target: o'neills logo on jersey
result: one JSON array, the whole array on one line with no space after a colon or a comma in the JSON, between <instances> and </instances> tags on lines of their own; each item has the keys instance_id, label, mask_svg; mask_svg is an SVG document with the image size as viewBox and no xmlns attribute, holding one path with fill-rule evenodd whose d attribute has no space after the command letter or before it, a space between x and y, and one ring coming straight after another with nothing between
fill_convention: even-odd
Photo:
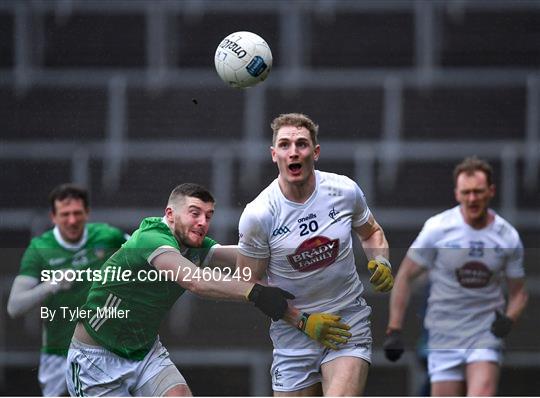
<instances>
[{"instance_id":1,"label":"o'neills logo on jersey","mask_svg":"<svg viewBox=\"0 0 540 398\"><path fill-rule=\"evenodd\" d=\"M339 239L331 240L329 238L322 236L316 236L305 241L299 246L293 254L286 256L289 262L295 270L302 272L312 271L316 269L328 266L335 262L338 256L339 250Z\"/></svg>"},{"instance_id":2,"label":"o'neills logo on jersey","mask_svg":"<svg viewBox=\"0 0 540 398\"><path fill-rule=\"evenodd\" d=\"M468 262L461 267L455 270L456 276L461 286L468 288L481 288L487 286L493 274L491 270L484 264L480 262Z\"/></svg>"}]
</instances>

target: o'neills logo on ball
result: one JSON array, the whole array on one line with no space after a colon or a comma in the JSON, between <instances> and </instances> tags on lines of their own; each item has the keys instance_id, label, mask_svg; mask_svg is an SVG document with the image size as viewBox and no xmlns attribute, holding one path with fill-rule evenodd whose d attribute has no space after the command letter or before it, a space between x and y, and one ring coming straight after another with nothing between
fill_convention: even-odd
<instances>
[{"instance_id":1,"label":"o'neills logo on ball","mask_svg":"<svg viewBox=\"0 0 540 398\"><path fill-rule=\"evenodd\" d=\"M456 276L461 286L468 288L481 288L487 286L493 274L491 270L484 264L480 262L468 262L461 267L455 270Z\"/></svg>"},{"instance_id":2,"label":"o'neills logo on ball","mask_svg":"<svg viewBox=\"0 0 540 398\"><path fill-rule=\"evenodd\" d=\"M287 259L293 268L301 272L313 271L319 268L325 267L330 265L336 261L339 251L339 239L331 240L329 238L322 236L316 236L305 241L296 249L295 254L287 255Z\"/></svg>"},{"instance_id":3,"label":"o'neills logo on ball","mask_svg":"<svg viewBox=\"0 0 540 398\"><path fill-rule=\"evenodd\" d=\"M243 58L247 53L239 44L235 42L228 39L224 39L219 46L220 48L227 49L236 54L239 59Z\"/></svg>"}]
</instances>

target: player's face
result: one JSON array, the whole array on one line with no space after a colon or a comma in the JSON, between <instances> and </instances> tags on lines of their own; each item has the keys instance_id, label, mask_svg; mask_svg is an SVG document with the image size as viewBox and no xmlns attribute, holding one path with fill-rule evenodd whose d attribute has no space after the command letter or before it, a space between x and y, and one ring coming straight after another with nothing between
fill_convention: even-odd
<instances>
[{"instance_id":1,"label":"player's face","mask_svg":"<svg viewBox=\"0 0 540 398\"><path fill-rule=\"evenodd\" d=\"M63 200L55 200L55 212L51 214L51 220L58 228L63 239L71 243L76 243L81 239L84 232L85 225L88 220L89 213L87 208L85 208L84 203L81 199L73 198L67 198Z\"/></svg>"},{"instance_id":2,"label":"player's face","mask_svg":"<svg viewBox=\"0 0 540 398\"><path fill-rule=\"evenodd\" d=\"M314 173L314 162L318 159L320 152L320 145L314 146L310 136L309 130L304 127L284 126L277 131L275 146L271 147L272 158L273 162L277 164L280 176L284 181L293 184L306 182Z\"/></svg>"},{"instance_id":3,"label":"player's face","mask_svg":"<svg viewBox=\"0 0 540 398\"><path fill-rule=\"evenodd\" d=\"M487 179L485 173L481 171L476 171L471 176L466 173L461 173L457 179L455 191L455 198L460 203L463 215L467 223L474 225L485 223L487 221L489 204L495 193L495 189L494 185L488 185Z\"/></svg>"},{"instance_id":4,"label":"player's face","mask_svg":"<svg viewBox=\"0 0 540 398\"><path fill-rule=\"evenodd\" d=\"M182 243L190 247L199 247L201 246L210 226L210 222L214 214L214 203L210 202L204 202L198 198L190 197L185 197L179 207L175 211L167 207L167 216L173 223L173 228L176 238Z\"/></svg>"}]
</instances>

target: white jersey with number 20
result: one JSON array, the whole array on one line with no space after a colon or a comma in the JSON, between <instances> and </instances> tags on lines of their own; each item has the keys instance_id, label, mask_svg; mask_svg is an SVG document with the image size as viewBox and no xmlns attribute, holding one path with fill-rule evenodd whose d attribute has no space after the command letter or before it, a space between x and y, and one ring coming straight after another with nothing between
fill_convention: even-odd
<instances>
[{"instance_id":1,"label":"white jersey with number 20","mask_svg":"<svg viewBox=\"0 0 540 398\"><path fill-rule=\"evenodd\" d=\"M352 246L351 229L365 224L371 214L363 193L356 183L346 176L318 171L314 172L316 177L316 188L310 198L303 204L292 202L285 198L276 179L251 202L246 207L239 221L239 250L243 255L254 258L269 258L267 273L267 283L271 286L277 286L290 292L296 296L293 305L305 312L334 312L350 306L362 293L363 287L356 270Z\"/></svg>"}]
</instances>

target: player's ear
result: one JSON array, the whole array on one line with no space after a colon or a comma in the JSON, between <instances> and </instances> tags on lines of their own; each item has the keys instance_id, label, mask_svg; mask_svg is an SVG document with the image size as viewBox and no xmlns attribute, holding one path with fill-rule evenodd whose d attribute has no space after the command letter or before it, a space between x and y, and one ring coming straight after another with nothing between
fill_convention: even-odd
<instances>
[{"instance_id":1,"label":"player's ear","mask_svg":"<svg viewBox=\"0 0 540 398\"><path fill-rule=\"evenodd\" d=\"M494 197L496 192L496 188L495 184L493 184L488 187L488 189L490 194L490 198L493 198Z\"/></svg>"},{"instance_id":2,"label":"player's ear","mask_svg":"<svg viewBox=\"0 0 540 398\"><path fill-rule=\"evenodd\" d=\"M174 220L174 212L172 207L170 206L168 206L165 210L165 216L168 222L173 222Z\"/></svg>"},{"instance_id":3,"label":"player's ear","mask_svg":"<svg viewBox=\"0 0 540 398\"><path fill-rule=\"evenodd\" d=\"M270 149L272 160L274 163L278 163L277 162L276 152L274 146L271 146Z\"/></svg>"},{"instance_id":4,"label":"player's ear","mask_svg":"<svg viewBox=\"0 0 540 398\"><path fill-rule=\"evenodd\" d=\"M320 146L321 145L317 144L314 149L314 160L317 161L318 161L320 154Z\"/></svg>"}]
</instances>

